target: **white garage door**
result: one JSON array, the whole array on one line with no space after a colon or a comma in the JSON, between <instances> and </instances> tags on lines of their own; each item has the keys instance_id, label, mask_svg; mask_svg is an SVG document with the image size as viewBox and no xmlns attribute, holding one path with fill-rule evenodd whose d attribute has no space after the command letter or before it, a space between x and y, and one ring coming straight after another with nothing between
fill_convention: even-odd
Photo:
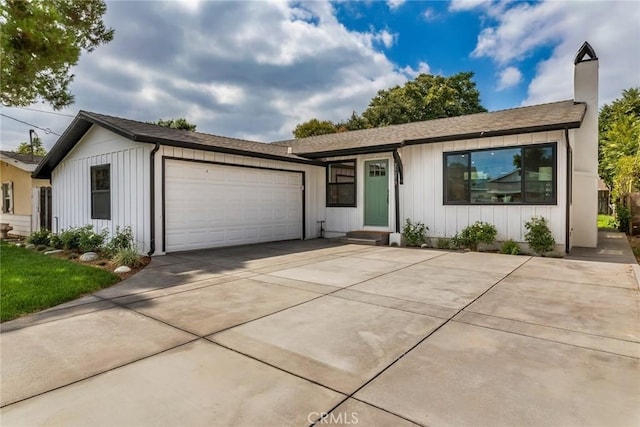
<instances>
[{"instance_id":1,"label":"white garage door","mask_svg":"<svg viewBox=\"0 0 640 427\"><path fill-rule=\"evenodd\" d=\"M167 252L302 238L302 173L172 160L165 160L165 232Z\"/></svg>"}]
</instances>

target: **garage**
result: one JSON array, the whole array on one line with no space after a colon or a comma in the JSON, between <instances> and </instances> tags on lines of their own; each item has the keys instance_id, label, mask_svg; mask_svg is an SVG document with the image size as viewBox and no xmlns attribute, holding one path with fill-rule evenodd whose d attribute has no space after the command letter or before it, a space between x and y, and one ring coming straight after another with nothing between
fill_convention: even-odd
<instances>
[{"instance_id":1,"label":"garage","mask_svg":"<svg viewBox=\"0 0 640 427\"><path fill-rule=\"evenodd\" d=\"M171 252L283 240L303 239L303 188L304 172L253 167L206 162L165 159L163 168L164 178L164 219L165 251Z\"/></svg>"}]
</instances>

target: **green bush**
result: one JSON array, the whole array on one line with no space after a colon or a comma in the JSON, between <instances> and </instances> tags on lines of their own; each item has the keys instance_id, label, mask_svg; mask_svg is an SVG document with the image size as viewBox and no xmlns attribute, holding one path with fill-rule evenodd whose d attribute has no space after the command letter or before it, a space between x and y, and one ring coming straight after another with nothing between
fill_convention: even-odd
<instances>
[{"instance_id":1,"label":"green bush","mask_svg":"<svg viewBox=\"0 0 640 427\"><path fill-rule=\"evenodd\" d=\"M437 248L440 249L450 249L450 239L446 238L438 238L437 241Z\"/></svg>"},{"instance_id":2,"label":"green bush","mask_svg":"<svg viewBox=\"0 0 640 427\"><path fill-rule=\"evenodd\" d=\"M407 246L420 246L426 242L426 232L430 229L421 222L412 223L410 219L407 218L405 221L405 225L403 228L402 234L405 240Z\"/></svg>"},{"instance_id":3,"label":"green bush","mask_svg":"<svg viewBox=\"0 0 640 427\"><path fill-rule=\"evenodd\" d=\"M38 246L39 245L43 245L47 246L50 244L51 232L46 229L42 229L34 232L26 239L28 243Z\"/></svg>"},{"instance_id":4,"label":"green bush","mask_svg":"<svg viewBox=\"0 0 640 427\"><path fill-rule=\"evenodd\" d=\"M629 224L631 217L630 209L628 207L621 204L617 204L616 209L616 215L618 226L618 230L627 234L629 229Z\"/></svg>"},{"instance_id":5,"label":"green bush","mask_svg":"<svg viewBox=\"0 0 640 427\"><path fill-rule=\"evenodd\" d=\"M92 225L87 225L83 227L71 228L60 233L60 240L63 248L67 250L78 250L83 252L96 251L101 249L107 236L107 231L106 229L99 233L95 233Z\"/></svg>"},{"instance_id":6,"label":"green bush","mask_svg":"<svg viewBox=\"0 0 640 427\"><path fill-rule=\"evenodd\" d=\"M119 248L115 253L112 258L113 263L118 266L127 266L131 268L137 267L141 265L141 261L136 249L134 248Z\"/></svg>"},{"instance_id":7,"label":"green bush","mask_svg":"<svg viewBox=\"0 0 640 427\"><path fill-rule=\"evenodd\" d=\"M469 248L473 251L477 251L480 243L490 244L494 242L497 234L497 230L495 226L485 222L478 221L473 224L464 228L457 237L462 245Z\"/></svg>"},{"instance_id":8,"label":"green bush","mask_svg":"<svg viewBox=\"0 0 640 427\"><path fill-rule=\"evenodd\" d=\"M124 249L135 249L134 238L131 226L126 226L121 229L118 225L116 228L115 235L111 239L105 246L105 250L108 254L112 256L116 254L119 250Z\"/></svg>"},{"instance_id":9,"label":"green bush","mask_svg":"<svg viewBox=\"0 0 640 427\"><path fill-rule=\"evenodd\" d=\"M550 229L549 229L547 221L544 217L532 217L530 221L525 223L525 227L527 231L525 235L525 239L531 249L536 253L542 255L553 250L555 246L555 240Z\"/></svg>"},{"instance_id":10,"label":"green bush","mask_svg":"<svg viewBox=\"0 0 640 427\"><path fill-rule=\"evenodd\" d=\"M504 241L501 246L500 253L504 254L517 255L521 253L520 248L517 242L516 242L511 239L507 239L509 240Z\"/></svg>"},{"instance_id":11,"label":"green bush","mask_svg":"<svg viewBox=\"0 0 640 427\"><path fill-rule=\"evenodd\" d=\"M50 237L50 241L49 245L54 248L57 249L63 249L64 245L64 244L59 234L51 234Z\"/></svg>"},{"instance_id":12,"label":"green bush","mask_svg":"<svg viewBox=\"0 0 640 427\"><path fill-rule=\"evenodd\" d=\"M617 229L618 224L617 223L616 219L612 216L610 215L598 214L597 219L597 225L599 229Z\"/></svg>"}]
</instances>

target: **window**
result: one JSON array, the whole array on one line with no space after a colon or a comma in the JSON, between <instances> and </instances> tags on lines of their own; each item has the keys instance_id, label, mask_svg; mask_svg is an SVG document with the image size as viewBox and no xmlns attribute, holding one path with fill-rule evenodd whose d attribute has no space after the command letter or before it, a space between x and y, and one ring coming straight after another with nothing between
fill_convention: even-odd
<instances>
[{"instance_id":1,"label":"window","mask_svg":"<svg viewBox=\"0 0 640 427\"><path fill-rule=\"evenodd\" d=\"M92 219L105 219L109 220L111 212L110 205L110 167L109 163L104 165L94 166L91 167L91 215Z\"/></svg>"},{"instance_id":2,"label":"window","mask_svg":"<svg viewBox=\"0 0 640 427\"><path fill-rule=\"evenodd\" d=\"M495 148L472 151L444 153L444 204L556 204L556 143L518 147Z\"/></svg>"},{"instance_id":3,"label":"window","mask_svg":"<svg viewBox=\"0 0 640 427\"><path fill-rule=\"evenodd\" d=\"M6 182L2 184L2 212L12 214L13 212L13 182Z\"/></svg>"},{"instance_id":4,"label":"window","mask_svg":"<svg viewBox=\"0 0 640 427\"><path fill-rule=\"evenodd\" d=\"M355 175L356 169L355 160L328 163L327 171L327 207L356 207L356 182Z\"/></svg>"}]
</instances>

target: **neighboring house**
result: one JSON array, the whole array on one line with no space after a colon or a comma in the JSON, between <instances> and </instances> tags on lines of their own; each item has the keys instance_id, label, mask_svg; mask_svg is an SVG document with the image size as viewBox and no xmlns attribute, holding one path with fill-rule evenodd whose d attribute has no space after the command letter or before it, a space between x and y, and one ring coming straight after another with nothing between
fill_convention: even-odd
<instances>
[{"instance_id":1,"label":"neighboring house","mask_svg":"<svg viewBox=\"0 0 640 427\"><path fill-rule=\"evenodd\" d=\"M319 237L319 221L324 221L328 236L359 230L399 232L405 218L426 223L431 236L451 236L478 219L496 225L500 238L523 241L524 223L536 214L546 217L560 249L597 245L596 215L597 203L598 61L593 49L586 42L575 57L574 100L499 111L305 138L268 144L172 129L84 111L80 112L35 172L37 178L52 178L54 193L54 216L59 218L59 229L88 224L114 231L116 226L132 225L141 250L153 254L203 248L279 240Z\"/></svg>"},{"instance_id":2,"label":"neighboring house","mask_svg":"<svg viewBox=\"0 0 640 427\"><path fill-rule=\"evenodd\" d=\"M43 157L20 154L8 151L0 151L0 178L2 203L0 217L0 223L7 223L14 228L9 232L16 235L27 236L42 227L51 228L51 185L48 179L33 179L31 175Z\"/></svg>"},{"instance_id":3,"label":"neighboring house","mask_svg":"<svg viewBox=\"0 0 640 427\"><path fill-rule=\"evenodd\" d=\"M612 211L611 201L610 190L606 183L602 178L598 178L598 214L611 215Z\"/></svg>"}]
</instances>

